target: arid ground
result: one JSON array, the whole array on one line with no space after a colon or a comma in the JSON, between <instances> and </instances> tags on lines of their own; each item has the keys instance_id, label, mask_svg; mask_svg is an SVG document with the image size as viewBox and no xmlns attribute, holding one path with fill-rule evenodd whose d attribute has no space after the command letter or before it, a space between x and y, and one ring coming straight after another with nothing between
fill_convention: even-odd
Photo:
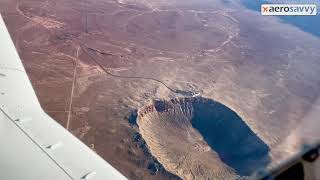
<instances>
[{"instance_id":1,"label":"arid ground","mask_svg":"<svg viewBox=\"0 0 320 180\"><path fill-rule=\"evenodd\" d=\"M42 106L46 112L130 179L180 179L233 178L250 175L255 169L251 167L271 168L304 146L304 138L315 132L312 128L308 133L301 131L300 125L311 111L319 112L320 104L317 100L320 92L320 38L314 34L306 32L302 29L274 17L263 17L259 13L247 8L237 0L232 1L222 0L72 0L0 0L0 10ZM220 115L225 109L233 115ZM228 142L221 145L219 140L224 139ZM218 124L211 121L222 120ZM210 121L204 117L213 117ZM200 110L208 107L208 111Z\"/></svg>"}]
</instances>

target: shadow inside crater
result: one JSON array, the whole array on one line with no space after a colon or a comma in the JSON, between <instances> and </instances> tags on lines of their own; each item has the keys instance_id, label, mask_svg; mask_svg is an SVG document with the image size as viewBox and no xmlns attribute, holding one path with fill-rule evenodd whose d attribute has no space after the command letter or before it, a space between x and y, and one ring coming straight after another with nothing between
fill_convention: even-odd
<instances>
[{"instance_id":1,"label":"shadow inside crater","mask_svg":"<svg viewBox=\"0 0 320 180\"><path fill-rule=\"evenodd\" d=\"M268 154L269 148L246 124L235 112L222 104L210 99L201 98L201 100L193 101L193 115L191 121L193 127L198 130L208 144L219 156L224 163L236 170L237 174L244 176L249 176L254 172L262 168L266 168L270 161Z\"/></svg>"}]
</instances>

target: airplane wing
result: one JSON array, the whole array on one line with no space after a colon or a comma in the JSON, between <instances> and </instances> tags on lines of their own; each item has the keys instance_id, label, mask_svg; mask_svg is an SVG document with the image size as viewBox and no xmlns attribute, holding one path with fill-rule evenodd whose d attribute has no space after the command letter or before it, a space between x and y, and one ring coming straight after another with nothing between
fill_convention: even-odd
<instances>
[{"instance_id":1,"label":"airplane wing","mask_svg":"<svg viewBox=\"0 0 320 180\"><path fill-rule=\"evenodd\" d=\"M0 144L0 179L7 180L82 180L113 180L117 179L121 180L126 178L94 152L60 125L43 111L40 105L21 61L19 57L1 16L0 14Z\"/></svg>"}]
</instances>

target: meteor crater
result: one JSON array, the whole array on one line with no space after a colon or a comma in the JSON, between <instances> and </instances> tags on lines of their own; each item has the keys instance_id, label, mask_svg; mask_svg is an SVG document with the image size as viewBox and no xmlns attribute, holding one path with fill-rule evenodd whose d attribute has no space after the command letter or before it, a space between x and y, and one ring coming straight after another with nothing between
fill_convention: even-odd
<instances>
[{"instance_id":1,"label":"meteor crater","mask_svg":"<svg viewBox=\"0 0 320 180\"><path fill-rule=\"evenodd\" d=\"M214 100L202 97L189 97L185 98L177 98L169 100L155 100L138 111L137 123L139 127L140 132L153 156L169 171L179 176L184 179L214 179L219 178L235 179L241 176L247 176L258 169L266 167L270 161L268 154L269 148L234 111L222 104Z\"/></svg>"}]
</instances>

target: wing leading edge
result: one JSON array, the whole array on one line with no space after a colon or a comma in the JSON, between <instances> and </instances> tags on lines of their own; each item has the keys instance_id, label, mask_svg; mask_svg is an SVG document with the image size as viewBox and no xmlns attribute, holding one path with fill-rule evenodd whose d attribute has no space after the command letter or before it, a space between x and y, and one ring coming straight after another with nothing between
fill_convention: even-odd
<instances>
[{"instance_id":1,"label":"wing leading edge","mask_svg":"<svg viewBox=\"0 0 320 180\"><path fill-rule=\"evenodd\" d=\"M43 111L40 105L21 61L17 53L1 16L0 14L0 144L0 179L17 180L39 180L43 179L50 180L66 180L83 179L102 180L127 179L125 177L60 125Z\"/></svg>"}]
</instances>

